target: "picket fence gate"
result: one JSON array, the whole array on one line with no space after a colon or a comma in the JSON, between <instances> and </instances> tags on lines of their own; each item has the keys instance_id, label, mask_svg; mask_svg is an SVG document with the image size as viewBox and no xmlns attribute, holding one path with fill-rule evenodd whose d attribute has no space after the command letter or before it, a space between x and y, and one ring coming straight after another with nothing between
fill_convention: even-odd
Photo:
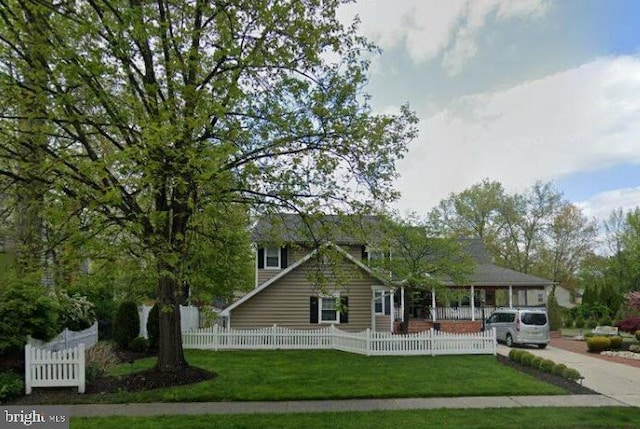
<instances>
[{"instance_id":1,"label":"picket fence gate","mask_svg":"<svg viewBox=\"0 0 640 429\"><path fill-rule=\"evenodd\" d=\"M209 328L182 333L183 348L190 349L221 350L251 350L332 349L371 356L442 355L485 354L497 355L495 329L484 332L465 334L448 333L432 330L406 335L400 335L368 330L356 333L343 331L332 325L328 327L314 330L296 330L274 325L270 327L257 329L228 329L215 325Z\"/></svg>"},{"instance_id":2,"label":"picket fence gate","mask_svg":"<svg viewBox=\"0 0 640 429\"><path fill-rule=\"evenodd\" d=\"M78 393L84 393L85 389L85 345L81 343L75 347L68 349L57 351L53 351L36 348L28 344L25 347L25 394L31 394L33 387L69 387L78 386Z\"/></svg>"}]
</instances>

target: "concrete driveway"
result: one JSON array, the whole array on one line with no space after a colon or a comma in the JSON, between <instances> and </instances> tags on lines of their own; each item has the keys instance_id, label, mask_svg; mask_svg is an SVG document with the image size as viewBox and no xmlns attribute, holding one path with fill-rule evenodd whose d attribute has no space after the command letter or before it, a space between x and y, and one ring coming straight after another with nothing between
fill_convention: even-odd
<instances>
[{"instance_id":1,"label":"concrete driveway","mask_svg":"<svg viewBox=\"0 0 640 429\"><path fill-rule=\"evenodd\" d=\"M540 349L533 347L522 347L535 355L566 365L579 371L584 378L583 385L601 394L635 407L640 407L640 368L617 363L609 362L593 357L568 351L550 345L545 349ZM510 349L504 345L498 344L498 353L507 357Z\"/></svg>"}]
</instances>

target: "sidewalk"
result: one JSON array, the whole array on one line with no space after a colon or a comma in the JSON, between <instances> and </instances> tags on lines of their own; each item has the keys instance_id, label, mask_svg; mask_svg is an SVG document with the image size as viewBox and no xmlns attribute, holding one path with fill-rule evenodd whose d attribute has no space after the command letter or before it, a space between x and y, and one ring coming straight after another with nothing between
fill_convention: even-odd
<instances>
[{"instance_id":1,"label":"sidewalk","mask_svg":"<svg viewBox=\"0 0 640 429\"><path fill-rule=\"evenodd\" d=\"M527 348L525 349L535 355L550 359L557 363L562 363L579 371L584 378L583 385L601 394L631 406L640 407L640 368L633 366L604 360L581 353L572 352L553 346L549 346L545 349ZM507 356L510 349L503 345L498 345L498 353Z\"/></svg>"},{"instance_id":2,"label":"sidewalk","mask_svg":"<svg viewBox=\"0 0 640 429\"><path fill-rule=\"evenodd\" d=\"M370 411L379 410L410 410L447 408L452 409L542 407L592 407L629 406L615 399L599 395L568 395L566 396L533 396L487 397L431 398L379 399L323 401L246 402L173 403L125 404L108 404L68 405L69 412L72 417L123 416L188 415L208 414L291 413L316 412Z\"/></svg>"}]
</instances>

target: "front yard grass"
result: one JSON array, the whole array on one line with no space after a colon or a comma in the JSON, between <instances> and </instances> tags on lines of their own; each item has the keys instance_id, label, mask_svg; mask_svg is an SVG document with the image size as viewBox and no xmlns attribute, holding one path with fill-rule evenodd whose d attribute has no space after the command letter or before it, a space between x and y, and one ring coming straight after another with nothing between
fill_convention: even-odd
<instances>
[{"instance_id":1,"label":"front yard grass","mask_svg":"<svg viewBox=\"0 0 640 429\"><path fill-rule=\"evenodd\" d=\"M563 389L545 383L499 363L495 356L459 356L369 357L335 351L223 351L219 352L188 350L185 355L190 364L217 373L214 379L195 384L140 392L122 392L113 394L77 396L77 402L191 402L214 401L266 401L332 399L482 396L530 395L560 395L566 393ZM155 362L155 357L117 366L112 374L119 375L152 367Z\"/></svg>"},{"instance_id":2,"label":"front yard grass","mask_svg":"<svg viewBox=\"0 0 640 429\"><path fill-rule=\"evenodd\" d=\"M474 409L463 410L453 409L391 411L285 414L215 415L186 416L130 417L71 418L70 429L118 429L125 428L148 429L208 429L214 427L218 429L245 428L259 429L266 428L296 429L301 428L384 429L392 427L413 428L463 428L467 429L482 428L502 429L525 428L579 428L583 429L600 428L637 428L637 418L638 412L636 408L605 408L552 408Z\"/></svg>"}]
</instances>

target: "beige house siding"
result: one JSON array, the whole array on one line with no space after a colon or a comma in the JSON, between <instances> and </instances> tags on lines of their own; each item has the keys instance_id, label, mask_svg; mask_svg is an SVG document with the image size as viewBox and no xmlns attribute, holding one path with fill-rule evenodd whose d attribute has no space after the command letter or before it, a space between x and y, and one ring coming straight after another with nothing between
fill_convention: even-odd
<instances>
[{"instance_id":1,"label":"beige house siding","mask_svg":"<svg viewBox=\"0 0 640 429\"><path fill-rule=\"evenodd\" d=\"M287 266L291 265L302 258L313 250L313 248L300 245L287 246ZM267 269L263 268L261 269L257 269L257 282L256 287L260 285L279 274L283 269ZM362 259L362 248L359 246L346 246L342 248L348 251L348 253L359 261ZM364 261L366 265L368 261ZM256 259L257 257L257 250L256 252Z\"/></svg>"},{"instance_id":2,"label":"beige house siding","mask_svg":"<svg viewBox=\"0 0 640 429\"><path fill-rule=\"evenodd\" d=\"M380 332L390 332L391 330L391 317L388 315L376 315L375 318L375 331Z\"/></svg>"},{"instance_id":3,"label":"beige house siding","mask_svg":"<svg viewBox=\"0 0 640 429\"><path fill-rule=\"evenodd\" d=\"M274 324L299 329L313 329L327 324L310 324L310 297L320 295L318 290L311 285L308 274L316 267L310 260L267 287L252 298L241 304L230 312L230 327L235 328L253 328L270 326ZM349 298L349 323L336 325L341 329L356 332L371 328L371 314L372 286L381 284L353 264L345 260L341 268L340 276L343 281L344 286L335 286L335 277L328 273L328 277L334 281L329 280L324 288L325 293L331 294L335 291Z\"/></svg>"}]
</instances>

